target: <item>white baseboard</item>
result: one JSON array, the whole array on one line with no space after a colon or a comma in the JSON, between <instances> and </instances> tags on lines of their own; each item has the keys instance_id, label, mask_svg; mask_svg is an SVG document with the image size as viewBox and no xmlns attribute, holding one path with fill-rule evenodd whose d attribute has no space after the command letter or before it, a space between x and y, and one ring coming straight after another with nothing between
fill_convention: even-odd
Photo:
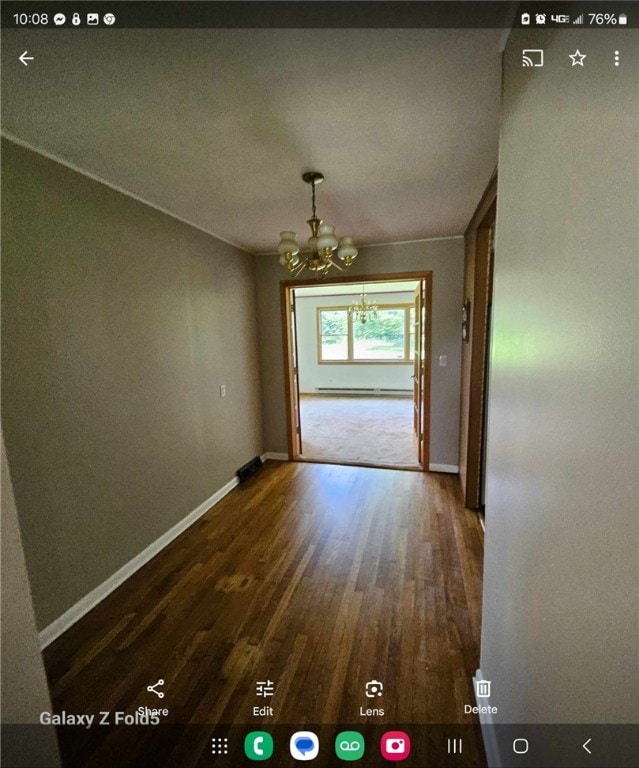
<instances>
[{"instance_id":1,"label":"white baseboard","mask_svg":"<svg viewBox=\"0 0 639 768\"><path fill-rule=\"evenodd\" d=\"M502 768L503 764L500 753L494 727L493 715L489 713L478 715L482 732L487 761L489 768ZM477 668L473 681L473 690L476 690L475 685L476 681L486 679L481 670ZM476 702L478 706L484 706L486 702L484 698L480 700L476 698Z\"/></svg>"},{"instance_id":2,"label":"white baseboard","mask_svg":"<svg viewBox=\"0 0 639 768\"><path fill-rule=\"evenodd\" d=\"M262 462L263 461L267 460L286 461L290 460L288 454L284 453L271 452L267 452L261 455Z\"/></svg>"},{"instance_id":3,"label":"white baseboard","mask_svg":"<svg viewBox=\"0 0 639 768\"><path fill-rule=\"evenodd\" d=\"M39 637L42 650L56 639L163 549L189 527L206 512L238 485L239 479L235 477L180 521L78 602L40 632Z\"/></svg>"},{"instance_id":4,"label":"white baseboard","mask_svg":"<svg viewBox=\"0 0 639 768\"><path fill-rule=\"evenodd\" d=\"M437 472L457 474L459 473L459 466L455 465L439 464L429 464L429 471L433 472Z\"/></svg>"}]
</instances>

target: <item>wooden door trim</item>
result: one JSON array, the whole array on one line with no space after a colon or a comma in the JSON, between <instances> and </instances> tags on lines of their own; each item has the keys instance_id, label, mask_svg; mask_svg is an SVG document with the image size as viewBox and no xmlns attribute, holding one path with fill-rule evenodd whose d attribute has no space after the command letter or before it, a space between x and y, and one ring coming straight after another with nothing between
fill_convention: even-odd
<instances>
[{"instance_id":1,"label":"wooden door trim","mask_svg":"<svg viewBox=\"0 0 639 768\"><path fill-rule=\"evenodd\" d=\"M428 363L425 367L424 380L424 390L422 394L422 420L424 432L423 471L429 471L430 443L430 422L432 347L432 271L421 271L419 272L379 273L368 275L352 275L321 279L321 283L316 279L306 279L284 280L280 282L280 300L282 327L287 433L287 440L290 460L304 461L295 450L295 443L293 431L293 391L291 372L292 363L291 354L291 331L289 319L290 305L290 293L292 289L321 284L366 283L376 281L389 282L411 280L419 280L425 282L426 314L425 346Z\"/></svg>"},{"instance_id":2,"label":"wooden door trim","mask_svg":"<svg viewBox=\"0 0 639 768\"><path fill-rule=\"evenodd\" d=\"M350 274L333 277L317 278L282 280L280 285L289 288L298 288L316 285L337 284L345 284L354 283L358 284L372 282L389 282L427 279L427 275L432 275L432 271L415 271L411 272L387 273L377 273L362 275L356 275Z\"/></svg>"},{"instance_id":3,"label":"wooden door trim","mask_svg":"<svg viewBox=\"0 0 639 768\"><path fill-rule=\"evenodd\" d=\"M461 437L465 444L465 468L465 487L464 491L465 505L470 508L478 508L480 504L481 480L481 461L484 415L484 393L487 384L485 362L487 339L488 311L492 290L492 268L489 250L489 229L494 226L496 217L497 177L496 172L488 185L465 233L466 245L466 260L471 252L474 259L474 274L473 283L465 287L465 299L471 300L470 357L470 372L466 403L464 403L463 380L462 385L462 408L467 408L467 431Z\"/></svg>"},{"instance_id":4,"label":"wooden door trim","mask_svg":"<svg viewBox=\"0 0 639 768\"><path fill-rule=\"evenodd\" d=\"M296 439L294 420L294 405L293 400L296 396L293 387L292 343L290 314L291 310L290 291L281 283L280 289L283 353L285 364L285 389L287 420L287 436L289 460L295 460L299 454L298 446L300 441Z\"/></svg>"},{"instance_id":5,"label":"wooden door trim","mask_svg":"<svg viewBox=\"0 0 639 768\"><path fill-rule=\"evenodd\" d=\"M423 358L428 361L428 365L424 366L424 384L422 394L422 415L424 426L424 440L422 441L423 461L423 465L424 471L429 471L430 457L430 427L432 348L432 272L429 272L425 282L424 299L426 306L426 330L424 334L425 349L423 351Z\"/></svg>"}]
</instances>

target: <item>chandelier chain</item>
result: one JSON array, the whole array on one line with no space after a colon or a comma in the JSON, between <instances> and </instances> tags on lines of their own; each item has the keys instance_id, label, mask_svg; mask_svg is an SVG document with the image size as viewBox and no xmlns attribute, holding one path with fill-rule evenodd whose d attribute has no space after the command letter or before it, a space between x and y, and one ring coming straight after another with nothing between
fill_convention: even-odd
<instances>
[{"instance_id":1,"label":"chandelier chain","mask_svg":"<svg viewBox=\"0 0 639 768\"><path fill-rule=\"evenodd\" d=\"M313 179L312 184L312 217L316 219L316 183Z\"/></svg>"}]
</instances>

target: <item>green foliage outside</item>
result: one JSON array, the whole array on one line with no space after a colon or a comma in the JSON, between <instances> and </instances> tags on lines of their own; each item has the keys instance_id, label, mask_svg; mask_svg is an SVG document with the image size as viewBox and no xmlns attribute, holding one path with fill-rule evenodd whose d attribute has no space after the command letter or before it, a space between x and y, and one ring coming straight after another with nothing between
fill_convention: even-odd
<instances>
[{"instance_id":1,"label":"green foliage outside","mask_svg":"<svg viewBox=\"0 0 639 768\"><path fill-rule=\"evenodd\" d=\"M321 326L322 342L328 344L334 344L341 340L340 337L347 335L347 314L346 310L337 310L335 311L321 311Z\"/></svg>"},{"instance_id":2,"label":"green foliage outside","mask_svg":"<svg viewBox=\"0 0 639 768\"><path fill-rule=\"evenodd\" d=\"M354 329L354 337L356 340L371 339L378 340L395 344L403 344L404 336L404 310L392 309L390 310L379 310L376 318L369 318L366 323L362 323L355 319L353 323Z\"/></svg>"},{"instance_id":3,"label":"green foliage outside","mask_svg":"<svg viewBox=\"0 0 639 768\"><path fill-rule=\"evenodd\" d=\"M395 360L404 358L405 330L406 311L402 308L379 309L376 317L369 315L365 323L361 323L355 315L352 320L353 358L357 360L379 359ZM321 342L325 359L347 359L346 347L349 330L348 313L346 309L338 310L321 310ZM411 307L410 312L411 324L413 312ZM328 352L331 347L336 351Z\"/></svg>"}]
</instances>

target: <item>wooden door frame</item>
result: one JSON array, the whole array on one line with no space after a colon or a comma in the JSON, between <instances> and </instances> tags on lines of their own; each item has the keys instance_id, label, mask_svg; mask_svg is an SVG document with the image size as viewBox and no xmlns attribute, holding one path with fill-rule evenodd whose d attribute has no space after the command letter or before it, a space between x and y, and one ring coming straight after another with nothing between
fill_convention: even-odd
<instances>
[{"instance_id":1,"label":"wooden door frame","mask_svg":"<svg viewBox=\"0 0 639 768\"><path fill-rule=\"evenodd\" d=\"M297 288L330 284L359 284L371 282L386 282L416 280L424 281L425 287L426 315L425 354L429 364L425 366L424 379L424 389L422 395L422 420L424 432L424 442L423 471L429 471L430 441L430 420L432 348L432 270L415 272L378 273L363 275L349 274L325 278L284 280L280 282L280 296L283 348L288 450L290 461L304 461L295 451L294 426L294 407L293 398L297 396L293 389L292 379L291 330L289 318L290 308L290 290ZM327 461L321 463L333 463Z\"/></svg>"},{"instance_id":2,"label":"wooden door frame","mask_svg":"<svg viewBox=\"0 0 639 768\"><path fill-rule=\"evenodd\" d=\"M480 497L482 481L482 447L485 425L485 392L487 384L486 353L488 342L488 312L492 299L493 267L490 255L490 228L495 226L497 198L497 173L495 172L489 183L465 233L466 261L472 260L474 273L472 284L465 286L465 301L471 302L471 319L469 345L469 383L466 393L462 379L461 407L462 411L462 425L466 416L466 432L462 430L460 438L460 471L466 507L476 509L480 507Z\"/></svg>"}]
</instances>

